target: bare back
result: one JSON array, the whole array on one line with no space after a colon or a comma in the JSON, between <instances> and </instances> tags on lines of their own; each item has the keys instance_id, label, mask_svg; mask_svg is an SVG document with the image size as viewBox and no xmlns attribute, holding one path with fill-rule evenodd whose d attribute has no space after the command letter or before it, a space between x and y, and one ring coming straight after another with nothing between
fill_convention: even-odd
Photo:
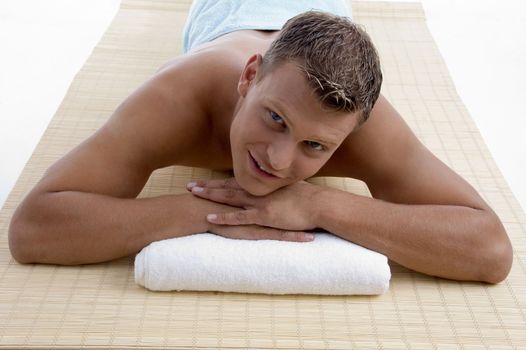
<instances>
[{"instance_id":1,"label":"bare back","mask_svg":"<svg viewBox=\"0 0 526 350\"><path fill-rule=\"evenodd\" d=\"M275 34L249 30L230 33L200 47L187 54L175 58L163 66L154 75L123 101L105 124L98 130L50 167L29 195L70 190L102 194L122 198L137 197L153 170L172 165L183 165L225 170L231 169L230 146L228 136L228 127L237 98L236 84L245 62L244 52L265 51Z\"/></svg>"},{"instance_id":2,"label":"bare back","mask_svg":"<svg viewBox=\"0 0 526 350\"><path fill-rule=\"evenodd\" d=\"M140 192L154 170L171 165L183 165L224 170L232 170L232 153L230 145L230 127L239 104L238 83L249 57L257 53L263 55L277 34L249 30L230 33L221 37L169 62L125 100L102 127L50 167L41 180L18 207L11 222L9 234L10 250L17 261L71 264L100 262L135 253L153 241L211 230L205 214L231 211L232 207L184 194L133 200ZM381 201L359 198L351 194L331 193L339 198L327 211L333 213L335 208L350 210L337 218L355 217L352 202L360 200L362 215L357 215L359 229L353 229L354 219L334 231L353 239L352 232L361 233L362 245L377 251L387 246L386 255L408 267L436 275L451 276L456 267L443 268L443 261L461 261L468 249L457 249L464 242L474 242L461 235L474 225L469 234L472 238L486 226L495 230L486 234L491 247L496 246L499 251L487 266L503 260L501 251L505 253L504 276L509 271L511 246L496 216L473 188L422 145L401 117L385 98L380 96L365 124L348 135L316 175L350 177L362 180L367 184L373 197L387 202L409 204L444 204L448 206L399 206L400 214L395 216L391 206L384 206ZM283 240L283 230L256 225L249 237L276 237ZM460 206L457 218L469 214L453 231L446 231L453 225L441 223L455 206ZM247 237L247 226L215 227L229 237ZM429 257L442 242L451 242L447 257L438 249L433 265L429 265ZM376 245L377 239L387 232L390 239L384 246ZM391 219L385 229L378 228L378 217ZM476 271L464 274L471 279L481 279ZM422 224L408 233L405 228L418 222ZM488 254L477 251L473 255L475 260ZM503 279L501 275L483 278L491 281ZM431 231L429 222L433 222L437 231ZM419 252L415 247L433 247ZM482 210L467 211L463 207ZM339 221L332 218L326 222Z\"/></svg>"},{"instance_id":3,"label":"bare back","mask_svg":"<svg viewBox=\"0 0 526 350\"><path fill-rule=\"evenodd\" d=\"M133 197L139 193L153 170L170 165L184 165L230 171L232 164L229 133L230 124L238 101L237 83L249 56L255 53L264 54L279 32L244 30L227 34L213 41L197 47L185 55L177 57L159 69L155 75L123 102L103 127L53 166L39 185L39 191L52 191L75 189L121 197ZM475 207L486 206L476 192L462 179L434 156L420 143L404 121L384 97L380 96L367 122L348 137L317 175L351 177L364 180L375 197L396 202L441 203L466 204ZM84 164L90 163L90 169L106 169L86 171Z\"/></svg>"}]
</instances>

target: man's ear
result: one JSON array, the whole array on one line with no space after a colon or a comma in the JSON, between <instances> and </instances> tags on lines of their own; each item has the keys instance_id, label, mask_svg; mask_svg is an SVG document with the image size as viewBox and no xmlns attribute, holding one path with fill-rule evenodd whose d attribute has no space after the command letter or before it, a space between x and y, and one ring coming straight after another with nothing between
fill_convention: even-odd
<instances>
[{"instance_id":1,"label":"man's ear","mask_svg":"<svg viewBox=\"0 0 526 350\"><path fill-rule=\"evenodd\" d=\"M249 58L241 75L238 84L238 92L240 96L245 97L248 92L250 87L255 81L256 76L258 71L261 67L263 60L261 54L254 54Z\"/></svg>"}]
</instances>

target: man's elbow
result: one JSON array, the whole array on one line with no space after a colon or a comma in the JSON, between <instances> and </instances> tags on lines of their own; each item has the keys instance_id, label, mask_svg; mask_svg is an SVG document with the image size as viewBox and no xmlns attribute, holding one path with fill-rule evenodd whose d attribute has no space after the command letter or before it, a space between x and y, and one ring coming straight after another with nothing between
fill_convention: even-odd
<instances>
[{"instance_id":1,"label":"man's elbow","mask_svg":"<svg viewBox=\"0 0 526 350\"><path fill-rule=\"evenodd\" d=\"M498 217L493 212L490 218L491 222L487 227L491 228L490 235L489 233L490 239L485 239L485 252L486 256L484 258L485 262L481 280L488 283L495 284L499 283L506 279L511 269L513 260L513 249L511 243L503 225Z\"/></svg>"},{"instance_id":2,"label":"man's elbow","mask_svg":"<svg viewBox=\"0 0 526 350\"><path fill-rule=\"evenodd\" d=\"M8 243L11 254L16 261L22 264L33 263L37 262L36 260L35 253L44 245L38 240L42 235L42 223L36 224L33 219L38 215L34 213L41 212L40 208L35 208L36 199L34 197L28 196L20 203L12 216L8 230Z\"/></svg>"},{"instance_id":3,"label":"man's elbow","mask_svg":"<svg viewBox=\"0 0 526 350\"><path fill-rule=\"evenodd\" d=\"M11 221L8 231L8 242L10 251L12 256L18 263L25 264L33 262L29 254L28 244L30 244L28 241L29 232L27 227L22 219L18 218L15 214Z\"/></svg>"}]
</instances>

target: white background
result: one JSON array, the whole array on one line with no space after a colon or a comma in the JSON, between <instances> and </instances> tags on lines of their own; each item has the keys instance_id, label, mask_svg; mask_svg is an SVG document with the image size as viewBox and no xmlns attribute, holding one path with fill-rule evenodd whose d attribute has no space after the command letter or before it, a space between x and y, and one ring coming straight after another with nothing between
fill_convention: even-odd
<instances>
[{"instance_id":1,"label":"white background","mask_svg":"<svg viewBox=\"0 0 526 350\"><path fill-rule=\"evenodd\" d=\"M121 0L0 0L0 207L5 200L63 98L71 81L82 66L117 12ZM412 0L423 4L430 30L445 60L460 95L479 128L493 156L523 208L526 208L526 9L526 0Z\"/></svg>"}]
</instances>

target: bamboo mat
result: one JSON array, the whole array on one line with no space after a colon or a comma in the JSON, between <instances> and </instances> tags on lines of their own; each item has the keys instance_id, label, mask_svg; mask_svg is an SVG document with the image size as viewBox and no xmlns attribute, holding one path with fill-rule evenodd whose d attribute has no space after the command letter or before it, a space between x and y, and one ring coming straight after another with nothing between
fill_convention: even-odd
<instances>
[{"instance_id":1,"label":"bamboo mat","mask_svg":"<svg viewBox=\"0 0 526 350\"><path fill-rule=\"evenodd\" d=\"M8 224L16 206L52 163L100 127L121 101L169 59L180 52L182 27L191 1L147 0L123 0L120 11L87 62L76 77L59 109L30 159L0 214L0 348L125 348L159 348L334 349L526 349L526 219L456 92L445 65L427 29L421 5L413 3L379 3L357 2L352 4L356 21L364 24L380 51L385 76L384 93L401 113L421 140L440 158L469 181L492 206L503 221L514 245L515 252L513 269L505 282L494 286L478 283L463 283L425 276L391 263L393 275L389 291L381 296L275 296L256 294L205 292L150 292L136 285L133 278L133 256L106 263L81 266L19 265L11 258L7 243ZM140 196L153 196L184 191L185 181L197 177L225 176L205 169L170 167L155 171ZM313 181L364 194L368 193L362 182L320 178Z\"/></svg>"}]
</instances>

